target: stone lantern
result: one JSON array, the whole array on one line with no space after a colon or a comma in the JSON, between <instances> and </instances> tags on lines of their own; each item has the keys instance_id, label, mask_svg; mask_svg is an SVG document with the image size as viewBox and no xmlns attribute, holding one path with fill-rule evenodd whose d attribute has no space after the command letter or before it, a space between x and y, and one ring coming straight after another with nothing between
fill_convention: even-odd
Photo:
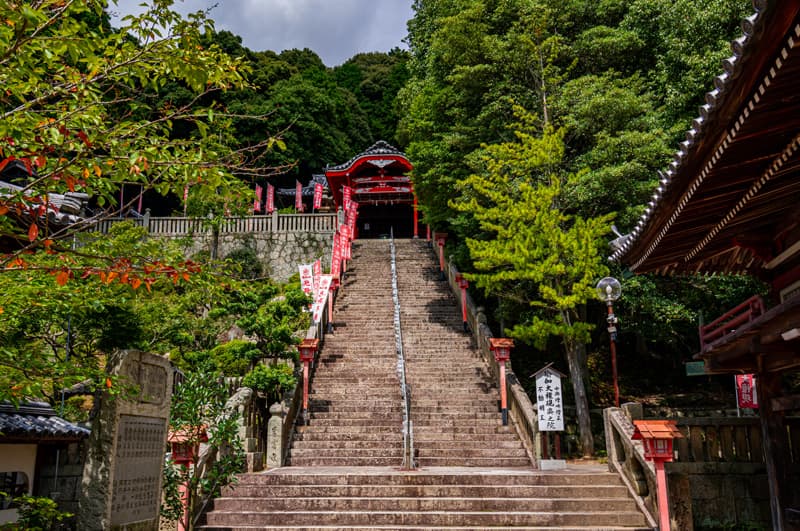
<instances>
[{"instance_id":1,"label":"stone lantern","mask_svg":"<svg viewBox=\"0 0 800 531\"><path fill-rule=\"evenodd\" d=\"M493 353L496 361L498 362L500 370L500 383L501 405L502 419L503 425L508 425L508 419L507 395L506 380L506 364L510 359L510 352L514 345L513 340L508 338L489 338L490 345L490 349Z\"/></svg>"},{"instance_id":2,"label":"stone lantern","mask_svg":"<svg viewBox=\"0 0 800 531\"><path fill-rule=\"evenodd\" d=\"M639 440L643 442L645 458L654 462L656 473L659 514L661 531L670 531L670 525L667 484L664 463L673 461L673 440L677 438L683 438L682 433L677 429L675 420L635 420L634 424L635 429L631 440Z\"/></svg>"}]
</instances>

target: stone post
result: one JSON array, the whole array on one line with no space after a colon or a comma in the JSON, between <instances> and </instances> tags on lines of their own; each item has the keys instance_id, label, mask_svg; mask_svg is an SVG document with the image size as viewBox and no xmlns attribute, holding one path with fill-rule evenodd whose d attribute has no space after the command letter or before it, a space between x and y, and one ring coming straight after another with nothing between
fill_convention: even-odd
<instances>
[{"instance_id":1,"label":"stone post","mask_svg":"<svg viewBox=\"0 0 800 531\"><path fill-rule=\"evenodd\" d=\"M86 445L86 454L78 513L78 528L85 531L154 531L158 529L162 481L173 380L173 370L169 361L161 357L138 351L117 351L108 360L109 373L119 376L119 386L132 386L140 391L132 396L113 395L106 389L96 399L99 406L97 415L93 418L91 435Z\"/></svg>"},{"instance_id":2,"label":"stone post","mask_svg":"<svg viewBox=\"0 0 800 531\"><path fill-rule=\"evenodd\" d=\"M280 402L276 402L269 408L270 418L268 422L267 449L266 468L277 468L282 466L283 454L282 442L283 412L283 407Z\"/></svg>"}]
</instances>

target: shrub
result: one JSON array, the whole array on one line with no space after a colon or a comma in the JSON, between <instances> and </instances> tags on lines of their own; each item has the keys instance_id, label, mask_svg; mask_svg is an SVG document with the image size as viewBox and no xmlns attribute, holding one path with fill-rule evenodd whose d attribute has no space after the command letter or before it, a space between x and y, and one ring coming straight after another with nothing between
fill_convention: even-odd
<instances>
[{"instance_id":1,"label":"shrub","mask_svg":"<svg viewBox=\"0 0 800 531\"><path fill-rule=\"evenodd\" d=\"M297 382L292 365L280 363L273 365L259 365L249 372L243 379L242 385L249 387L259 392L266 394L269 402L279 401L284 391L293 388Z\"/></svg>"}]
</instances>

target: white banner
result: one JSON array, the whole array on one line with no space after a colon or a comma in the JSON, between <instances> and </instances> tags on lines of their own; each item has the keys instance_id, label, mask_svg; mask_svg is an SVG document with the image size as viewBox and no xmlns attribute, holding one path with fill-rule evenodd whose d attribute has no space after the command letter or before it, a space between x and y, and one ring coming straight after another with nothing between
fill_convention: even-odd
<instances>
[{"instance_id":1,"label":"white banner","mask_svg":"<svg viewBox=\"0 0 800 531\"><path fill-rule=\"evenodd\" d=\"M313 284L314 294L316 294L319 288L320 282L320 277L322 273L321 259L317 259L313 264Z\"/></svg>"},{"instance_id":2,"label":"white banner","mask_svg":"<svg viewBox=\"0 0 800 531\"><path fill-rule=\"evenodd\" d=\"M323 274L320 278L320 283L318 291L316 293L314 303L312 307L312 317L315 324L320 322L322 316L322 312L325 307L325 303L328 297L328 293L330 289L332 279L332 275L328 274Z\"/></svg>"},{"instance_id":3,"label":"white banner","mask_svg":"<svg viewBox=\"0 0 800 531\"><path fill-rule=\"evenodd\" d=\"M563 406L562 399L561 378L557 372L548 368L546 368L536 374L536 393L539 431L564 431Z\"/></svg>"},{"instance_id":4,"label":"white banner","mask_svg":"<svg viewBox=\"0 0 800 531\"><path fill-rule=\"evenodd\" d=\"M313 268L313 264L302 264L297 267L299 267L300 281L302 290L305 294L313 297L314 293Z\"/></svg>"}]
</instances>

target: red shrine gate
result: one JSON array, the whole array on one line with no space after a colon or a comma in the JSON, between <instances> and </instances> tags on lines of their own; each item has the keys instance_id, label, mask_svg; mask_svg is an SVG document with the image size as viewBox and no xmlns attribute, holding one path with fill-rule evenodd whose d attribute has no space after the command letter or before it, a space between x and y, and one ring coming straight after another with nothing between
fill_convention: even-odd
<instances>
[{"instance_id":1,"label":"red shrine gate","mask_svg":"<svg viewBox=\"0 0 800 531\"><path fill-rule=\"evenodd\" d=\"M378 238L387 236L392 228L396 237L407 238L419 235L418 217L413 187L408 173L414 168L404 154L384 141L379 141L368 149L345 163L335 166L330 166L325 169L325 175L337 209L343 208L348 186L350 190L350 199L358 203L357 235L362 238Z\"/></svg>"}]
</instances>

